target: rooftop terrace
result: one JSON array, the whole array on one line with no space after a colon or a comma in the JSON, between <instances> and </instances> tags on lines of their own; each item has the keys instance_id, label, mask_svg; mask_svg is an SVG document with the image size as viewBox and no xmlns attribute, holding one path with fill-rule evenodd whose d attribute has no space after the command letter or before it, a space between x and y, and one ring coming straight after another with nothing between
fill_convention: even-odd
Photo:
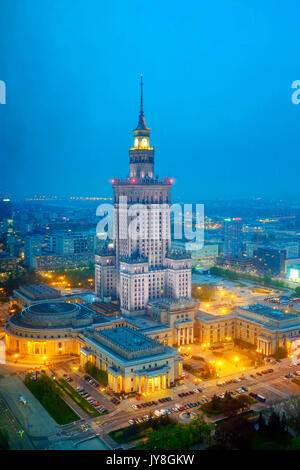
<instances>
[{"instance_id":1,"label":"rooftop terrace","mask_svg":"<svg viewBox=\"0 0 300 470\"><path fill-rule=\"evenodd\" d=\"M95 334L95 338L126 359L132 359L147 356L150 354L161 354L164 350L164 346L156 341L129 327L122 327L118 328L114 328L98 331Z\"/></svg>"}]
</instances>

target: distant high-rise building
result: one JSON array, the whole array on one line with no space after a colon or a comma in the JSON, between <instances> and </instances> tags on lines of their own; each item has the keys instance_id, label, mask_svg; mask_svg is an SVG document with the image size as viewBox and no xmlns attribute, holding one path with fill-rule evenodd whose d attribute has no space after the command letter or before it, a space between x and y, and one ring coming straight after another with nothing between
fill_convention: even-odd
<instances>
[{"instance_id":1,"label":"distant high-rise building","mask_svg":"<svg viewBox=\"0 0 300 470\"><path fill-rule=\"evenodd\" d=\"M12 217L12 209L11 200L8 198L0 198L0 220L9 219Z\"/></svg>"},{"instance_id":2,"label":"distant high-rise building","mask_svg":"<svg viewBox=\"0 0 300 470\"><path fill-rule=\"evenodd\" d=\"M224 220L224 257L229 260L238 258L242 252L242 218L228 218Z\"/></svg>"},{"instance_id":3,"label":"distant high-rise building","mask_svg":"<svg viewBox=\"0 0 300 470\"><path fill-rule=\"evenodd\" d=\"M281 275L284 271L284 264L286 255L285 251L277 248L265 246L267 247L261 246L254 252L255 265L258 271L264 274L271 275Z\"/></svg>"},{"instance_id":4,"label":"distant high-rise building","mask_svg":"<svg viewBox=\"0 0 300 470\"><path fill-rule=\"evenodd\" d=\"M42 247L44 239L44 237L40 235L31 235L25 237L24 254L24 262L26 266L33 266L34 262L34 258L41 255L42 253Z\"/></svg>"},{"instance_id":5,"label":"distant high-rise building","mask_svg":"<svg viewBox=\"0 0 300 470\"><path fill-rule=\"evenodd\" d=\"M54 271L62 268L67 269L72 269L80 267L85 267L89 265L94 261L95 245L95 235L91 233L62 232L49 233L44 237L40 235L33 235L25 237L24 259L27 266L30 266L40 271Z\"/></svg>"},{"instance_id":6,"label":"distant high-rise building","mask_svg":"<svg viewBox=\"0 0 300 470\"><path fill-rule=\"evenodd\" d=\"M255 263L257 270L265 274L274 275L276 276L284 274L288 265L293 263L297 261L299 256L299 243L288 243L273 243L268 245L264 245L257 248L254 253L254 257Z\"/></svg>"},{"instance_id":7,"label":"distant high-rise building","mask_svg":"<svg viewBox=\"0 0 300 470\"><path fill-rule=\"evenodd\" d=\"M78 232L65 232L56 232L46 235L45 240L45 251L49 253L62 254L74 254L91 252L95 252L95 234L90 233Z\"/></svg>"}]
</instances>

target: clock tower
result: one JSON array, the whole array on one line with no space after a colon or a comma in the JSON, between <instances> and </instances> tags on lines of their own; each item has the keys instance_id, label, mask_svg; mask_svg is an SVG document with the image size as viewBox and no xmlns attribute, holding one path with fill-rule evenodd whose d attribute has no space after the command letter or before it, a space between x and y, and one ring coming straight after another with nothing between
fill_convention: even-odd
<instances>
[{"instance_id":1,"label":"clock tower","mask_svg":"<svg viewBox=\"0 0 300 470\"><path fill-rule=\"evenodd\" d=\"M141 93L140 110L139 119L137 127L133 130L134 136L134 146L130 148L129 154L130 156L130 177L135 178L154 178L154 148L150 146L150 141L149 141L151 129L147 128L145 121L143 107L143 78L141 74Z\"/></svg>"}]
</instances>

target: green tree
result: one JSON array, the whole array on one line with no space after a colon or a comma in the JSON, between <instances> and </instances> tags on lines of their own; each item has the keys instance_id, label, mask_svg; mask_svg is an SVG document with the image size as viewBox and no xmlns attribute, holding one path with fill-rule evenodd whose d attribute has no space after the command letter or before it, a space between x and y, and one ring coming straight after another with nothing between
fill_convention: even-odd
<instances>
[{"instance_id":1,"label":"green tree","mask_svg":"<svg viewBox=\"0 0 300 470\"><path fill-rule=\"evenodd\" d=\"M214 438L216 443L219 448L226 450L230 450L239 449L244 450L250 448L253 439L255 434L255 430L253 424L243 417L239 415L233 417L227 421L221 423L217 425Z\"/></svg>"},{"instance_id":2,"label":"green tree","mask_svg":"<svg viewBox=\"0 0 300 470\"><path fill-rule=\"evenodd\" d=\"M221 404L221 399L215 395L212 398L210 403L209 404L210 409L214 412L220 412L222 411Z\"/></svg>"},{"instance_id":3,"label":"green tree","mask_svg":"<svg viewBox=\"0 0 300 470\"><path fill-rule=\"evenodd\" d=\"M2 429L1 431L0 429L0 450L9 450L10 448L9 444L9 440L8 433L6 429Z\"/></svg>"},{"instance_id":4,"label":"green tree","mask_svg":"<svg viewBox=\"0 0 300 470\"><path fill-rule=\"evenodd\" d=\"M293 295L295 297L300 297L300 286L299 286L297 287L296 287L294 292Z\"/></svg>"},{"instance_id":5,"label":"green tree","mask_svg":"<svg viewBox=\"0 0 300 470\"><path fill-rule=\"evenodd\" d=\"M278 346L275 352L274 356L276 360L286 358L288 354L287 348L282 346Z\"/></svg>"},{"instance_id":6,"label":"green tree","mask_svg":"<svg viewBox=\"0 0 300 470\"><path fill-rule=\"evenodd\" d=\"M281 442L285 439L284 438L286 431L286 422L284 413L281 418L280 415L274 411L273 411L270 416L267 426L267 434L270 439L276 442Z\"/></svg>"},{"instance_id":7,"label":"green tree","mask_svg":"<svg viewBox=\"0 0 300 470\"><path fill-rule=\"evenodd\" d=\"M258 425L259 431L262 435L266 435L267 431L267 426L266 421L262 414L262 413L259 414Z\"/></svg>"},{"instance_id":8,"label":"green tree","mask_svg":"<svg viewBox=\"0 0 300 470\"><path fill-rule=\"evenodd\" d=\"M146 438L147 440L138 446L137 447L138 450L188 450L193 444L203 442L210 444L213 425L206 423L202 417L198 415L189 425L177 424L168 425L156 430L147 431Z\"/></svg>"},{"instance_id":9,"label":"green tree","mask_svg":"<svg viewBox=\"0 0 300 470\"><path fill-rule=\"evenodd\" d=\"M210 301L214 299L216 292L216 286L212 284L208 283L207 284L197 285L193 286L192 291L192 296L197 299L203 301Z\"/></svg>"}]
</instances>

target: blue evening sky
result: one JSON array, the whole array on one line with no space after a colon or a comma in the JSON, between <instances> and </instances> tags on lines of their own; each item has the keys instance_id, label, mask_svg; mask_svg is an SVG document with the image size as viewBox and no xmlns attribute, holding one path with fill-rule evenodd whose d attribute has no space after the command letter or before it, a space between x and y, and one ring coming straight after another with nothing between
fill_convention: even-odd
<instances>
[{"instance_id":1,"label":"blue evening sky","mask_svg":"<svg viewBox=\"0 0 300 470\"><path fill-rule=\"evenodd\" d=\"M133 141L132 130L137 125L139 100L139 75L144 74L144 106L147 126L152 128L151 139L155 147L156 174L173 176L177 182L173 192L178 199L193 200L262 196L268 198L299 198L300 157L300 105L291 104L292 82L300 78L299 32L300 3L277 0L153 1L119 0L0 0L0 79L5 81L7 89L7 105L0 105L0 191L10 192L16 197L38 194L77 195L111 195L110 178L128 174L128 148Z\"/></svg>"}]
</instances>

